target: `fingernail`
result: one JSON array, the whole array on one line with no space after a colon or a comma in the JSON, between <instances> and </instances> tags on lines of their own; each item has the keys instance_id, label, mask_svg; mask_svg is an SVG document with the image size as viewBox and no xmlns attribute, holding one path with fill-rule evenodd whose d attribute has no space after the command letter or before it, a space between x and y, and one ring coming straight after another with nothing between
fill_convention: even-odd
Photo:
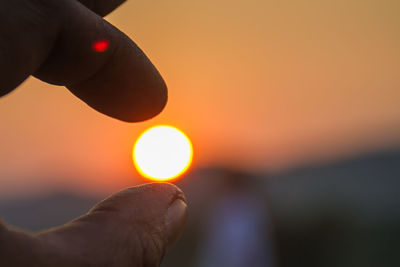
<instances>
[{"instance_id":1,"label":"fingernail","mask_svg":"<svg viewBox=\"0 0 400 267\"><path fill-rule=\"evenodd\" d=\"M186 222L187 216L187 205L184 201L180 199L176 199L170 206L168 209L165 221L166 230L168 242L167 250L169 248L176 242L180 235L183 229Z\"/></svg>"}]
</instances>

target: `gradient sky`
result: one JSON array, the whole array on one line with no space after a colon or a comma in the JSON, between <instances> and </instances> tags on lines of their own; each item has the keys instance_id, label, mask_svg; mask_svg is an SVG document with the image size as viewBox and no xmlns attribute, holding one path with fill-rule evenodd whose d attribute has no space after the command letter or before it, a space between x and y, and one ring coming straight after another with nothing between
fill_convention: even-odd
<instances>
[{"instance_id":1,"label":"gradient sky","mask_svg":"<svg viewBox=\"0 0 400 267\"><path fill-rule=\"evenodd\" d=\"M139 182L130 157L132 145L142 130L157 123L171 124L180 128L192 138L195 148L195 168L214 165L240 165L250 169L276 170L317 161L323 161L400 144L400 2L376 0L301 1L233 0L169 1L139 0L130 1L106 18L132 38L148 55L164 77L169 87L169 102L163 113L155 119L139 124L124 123L102 115L91 109L62 87L51 86L31 78L13 93L0 99L0 194L4 195L53 189L57 187L86 191L113 191Z\"/></svg>"}]
</instances>

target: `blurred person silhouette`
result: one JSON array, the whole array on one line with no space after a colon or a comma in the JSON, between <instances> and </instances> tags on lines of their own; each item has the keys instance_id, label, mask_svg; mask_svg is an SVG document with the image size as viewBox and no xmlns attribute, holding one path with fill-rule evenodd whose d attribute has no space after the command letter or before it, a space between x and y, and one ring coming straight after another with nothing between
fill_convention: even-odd
<instances>
[{"instance_id":1,"label":"blurred person silhouette","mask_svg":"<svg viewBox=\"0 0 400 267\"><path fill-rule=\"evenodd\" d=\"M230 170L225 173L223 179L222 187L213 206L205 226L205 232L202 240L199 263L198 267L218 267L222 266L237 267L272 267L274 262L271 243L270 231L271 227L265 200L260 201L261 194L257 194L256 188L257 184L253 178L246 174L238 171Z\"/></svg>"},{"instance_id":2,"label":"blurred person silhouette","mask_svg":"<svg viewBox=\"0 0 400 267\"><path fill-rule=\"evenodd\" d=\"M167 90L163 79L147 57L129 38L102 18L121 4L125 0L0 0L0 96L4 96L13 90L31 75L51 84L66 86L70 91L93 108L105 114L124 121L133 122L140 121L153 117L163 109L167 100ZM167 250L176 240L184 225L186 218L186 202L182 191L170 184L150 184L128 189L114 195L99 203L85 215L65 225L39 233L31 233L17 229L0 222L0 266L108 266L158 266Z\"/></svg>"}]
</instances>

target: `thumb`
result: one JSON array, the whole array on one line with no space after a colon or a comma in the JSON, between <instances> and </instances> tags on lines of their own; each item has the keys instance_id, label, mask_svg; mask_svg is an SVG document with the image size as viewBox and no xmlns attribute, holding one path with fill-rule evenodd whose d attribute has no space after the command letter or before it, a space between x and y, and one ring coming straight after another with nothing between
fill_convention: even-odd
<instances>
[{"instance_id":1,"label":"thumb","mask_svg":"<svg viewBox=\"0 0 400 267\"><path fill-rule=\"evenodd\" d=\"M146 245L141 249L150 250L156 249L159 251L150 251L153 253L157 253L159 257L162 257L165 251L169 249L177 240L185 224L187 216L187 206L185 197L182 191L174 185L166 183L152 183L127 189L115 194L99 203L90 210L87 216L79 219L79 221L88 221L99 222L103 219L109 219L113 222L112 229L122 236L126 236L130 229L131 234L140 239L142 245ZM120 228L126 226L126 229ZM155 245L155 248L149 247Z\"/></svg>"},{"instance_id":2,"label":"thumb","mask_svg":"<svg viewBox=\"0 0 400 267\"><path fill-rule=\"evenodd\" d=\"M165 253L178 238L184 226L187 215L187 207L183 193L175 185L156 183L126 189L104 200L98 204L87 214L65 225L37 234L27 243L27 249L30 253L26 254L20 250L15 252L18 263L25 264L23 258L27 255L31 255L31 251L38 251L32 256L26 256L26 262L30 266L105 266L109 267L116 266L159 266ZM34 249L28 247L34 245Z\"/></svg>"}]
</instances>

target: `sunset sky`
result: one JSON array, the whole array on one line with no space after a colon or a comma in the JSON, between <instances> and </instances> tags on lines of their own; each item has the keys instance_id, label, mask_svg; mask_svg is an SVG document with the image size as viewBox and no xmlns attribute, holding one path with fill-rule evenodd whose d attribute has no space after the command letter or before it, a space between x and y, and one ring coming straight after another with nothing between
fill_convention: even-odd
<instances>
[{"instance_id":1,"label":"sunset sky","mask_svg":"<svg viewBox=\"0 0 400 267\"><path fill-rule=\"evenodd\" d=\"M63 87L50 86L32 78L11 94L0 99L0 195L59 189L96 192L110 192L139 182L131 158L132 146L141 131L156 124L171 124L183 130L192 139L195 151L194 168L237 165L252 170L275 170L334 159L400 144L400 2L379 0L297 1L239 0L197 1L171 0L130 0L106 18L130 36L147 54L162 74L169 88L169 101L165 110L156 118L144 123L131 124L115 120L92 110Z\"/></svg>"}]
</instances>

